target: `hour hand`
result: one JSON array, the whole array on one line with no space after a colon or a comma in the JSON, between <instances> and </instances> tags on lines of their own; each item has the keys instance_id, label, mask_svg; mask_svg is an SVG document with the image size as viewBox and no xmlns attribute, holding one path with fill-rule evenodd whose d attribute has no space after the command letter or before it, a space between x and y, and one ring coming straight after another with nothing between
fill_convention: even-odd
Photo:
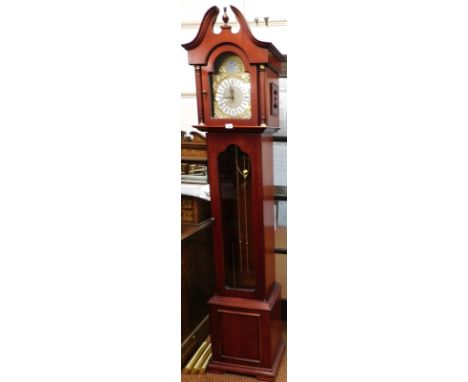
<instances>
[{"instance_id":1,"label":"hour hand","mask_svg":"<svg viewBox=\"0 0 468 382\"><path fill-rule=\"evenodd\" d=\"M222 97L225 99L235 100L234 99L234 91L232 87L229 88L229 94L231 95L227 96Z\"/></svg>"}]
</instances>

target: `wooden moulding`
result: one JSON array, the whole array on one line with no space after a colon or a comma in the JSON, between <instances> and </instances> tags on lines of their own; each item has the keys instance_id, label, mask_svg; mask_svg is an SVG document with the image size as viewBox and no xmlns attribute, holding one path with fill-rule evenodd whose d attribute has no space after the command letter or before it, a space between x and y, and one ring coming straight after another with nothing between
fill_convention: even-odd
<instances>
[{"instance_id":1,"label":"wooden moulding","mask_svg":"<svg viewBox=\"0 0 468 382\"><path fill-rule=\"evenodd\" d=\"M205 125L193 125L193 127L205 132L216 133L226 133L226 131L233 133L238 133L261 134L273 134L279 130L279 127L259 126L255 125L249 126L240 126L236 125L231 129L226 129L225 125L216 125L218 126L212 125L207 126Z\"/></svg>"},{"instance_id":2,"label":"wooden moulding","mask_svg":"<svg viewBox=\"0 0 468 382\"><path fill-rule=\"evenodd\" d=\"M278 67L277 72L281 72L281 62L286 61L286 56L281 53L272 43L261 41L254 37L244 17L236 7L230 6L239 24L241 33L232 33L230 28L224 28L221 34L214 33L214 27L219 11L219 7L213 6L204 14L198 33L192 41L181 45L189 52L189 64L194 65L202 65L206 64L206 53L204 45L206 43L213 44L221 39L227 43L243 46L245 50L250 52L250 56L253 60L252 63L266 63L273 60Z\"/></svg>"},{"instance_id":3,"label":"wooden moulding","mask_svg":"<svg viewBox=\"0 0 468 382\"><path fill-rule=\"evenodd\" d=\"M284 342L282 341L279 347L275 358L273 363L271 367L267 368L249 366L245 365L238 365L216 361L210 360L212 361L208 364L207 371L209 372L221 374L227 372L239 374L243 374L255 376L259 381L265 381L274 382L277 374L285 346Z\"/></svg>"},{"instance_id":4,"label":"wooden moulding","mask_svg":"<svg viewBox=\"0 0 468 382\"><path fill-rule=\"evenodd\" d=\"M272 290L268 299L267 300L263 300L247 299L243 298L222 296L218 295L214 295L208 302L208 304L216 305L222 307L224 306L233 308L254 309L260 311L271 311L274 305L280 296L281 288L278 283L274 283Z\"/></svg>"}]
</instances>

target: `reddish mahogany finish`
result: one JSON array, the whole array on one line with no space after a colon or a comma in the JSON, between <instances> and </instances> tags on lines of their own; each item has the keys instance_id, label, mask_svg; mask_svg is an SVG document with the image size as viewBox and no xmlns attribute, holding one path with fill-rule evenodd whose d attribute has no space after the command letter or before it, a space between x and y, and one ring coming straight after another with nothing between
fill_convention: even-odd
<instances>
[{"instance_id":1,"label":"reddish mahogany finish","mask_svg":"<svg viewBox=\"0 0 468 382\"><path fill-rule=\"evenodd\" d=\"M223 53L230 52L235 54L240 57L244 65L245 70L250 73L251 83L257 83L257 72L256 67L252 66L247 55L246 55L244 51L231 44L227 44L216 47L211 53L206 65L202 67L202 85L205 92L202 92L203 98L204 109L203 119L205 124L209 126L212 125L221 125L224 127L225 123L230 123L232 120L222 119L213 119L210 112L211 110L211 104L213 101L210 89L210 81L211 75L214 71L214 65L217 57ZM238 120L236 125L248 126L249 125L255 124L258 119L256 107L252 107L252 116L250 119ZM257 92L257 87L253 86L251 90L251 99L254 100L258 99Z\"/></svg>"},{"instance_id":2,"label":"reddish mahogany finish","mask_svg":"<svg viewBox=\"0 0 468 382\"><path fill-rule=\"evenodd\" d=\"M196 83L197 97L198 123L196 127L202 130L217 129L224 129L226 123L231 123L233 120L213 119L211 115L211 100L210 76L214 69L213 65L217 57L224 52L231 52L239 56L250 75L252 83L251 91L252 107L252 118L234 121L236 127L249 129L253 127L279 127L278 113L271 109L272 87L277 86L278 77L281 70L281 63L285 61L285 57L270 43L257 40L252 34L245 19L237 8L230 6L236 17L241 29L236 33L232 33L230 25L222 25L220 34L214 33L213 28L219 11L218 7L212 7L206 12L197 35L193 41L182 45L188 52L188 58L189 64L194 66Z\"/></svg>"},{"instance_id":3,"label":"reddish mahogany finish","mask_svg":"<svg viewBox=\"0 0 468 382\"><path fill-rule=\"evenodd\" d=\"M281 338L280 287L278 283L274 283L272 291L267 300L257 300L215 295L209 301L211 334L213 355L212 360L208 367L208 371L221 372L229 372L254 375L261 380L274 381L285 345Z\"/></svg>"},{"instance_id":4,"label":"reddish mahogany finish","mask_svg":"<svg viewBox=\"0 0 468 382\"><path fill-rule=\"evenodd\" d=\"M221 295L247 298L266 299L270 292L273 284L275 275L274 256L273 176L271 164L272 163L271 136L264 136L256 134L240 133L227 134L217 133L207 133L208 155L208 169L209 173L212 214L214 218L216 279L216 293ZM221 152L225 151L228 146L232 144L236 145L250 156L252 163L252 203L254 207L252 216L255 260L255 265L257 277L255 291L250 291L227 289L225 285L224 258L222 215L219 179L218 175L219 171L217 158Z\"/></svg>"},{"instance_id":5,"label":"reddish mahogany finish","mask_svg":"<svg viewBox=\"0 0 468 382\"><path fill-rule=\"evenodd\" d=\"M213 355L207 371L216 372L231 372L253 375L262 380L274 381L284 347L281 337L280 292L282 287L275 281L273 171L272 134L279 126L278 77L285 57L270 43L258 41L252 34L243 16L235 7L231 6L240 26L239 33L232 33L225 14L220 34L213 33L213 28L220 9L213 7L206 12L197 35L193 41L183 45L188 52L189 64L194 66L196 76L198 123L194 127L207 132L207 150L212 214L214 218L213 237L216 284L216 293L209 301L210 325ZM223 206L220 188L220 173L218 158L232 144L250 157L251 165L249 180L250 220L253 242L249 242L254 256L255 284L252 289L236 289L227 287L223 226ZM250 119L213 119L211 113L211 77L217 57L225 52L232 52L242 60L245 70L250 73L252 106ZM227 123L233 124L233 128L225 128Z\"/></svg>"}]
</instances>

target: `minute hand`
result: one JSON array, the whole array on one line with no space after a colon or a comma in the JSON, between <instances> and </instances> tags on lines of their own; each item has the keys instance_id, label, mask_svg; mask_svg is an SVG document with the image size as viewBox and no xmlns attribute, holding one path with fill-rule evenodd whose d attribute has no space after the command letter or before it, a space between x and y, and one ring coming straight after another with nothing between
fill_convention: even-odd
<instances>
[{"instance_id":1,"label":"minute hand","mask_svg":"<svg viewBox=\"0 0 468 382\"><path fill-rule=\"evenodd\" d=\"M235 99L234 96L234 91L232 87L230 87L229 90L230 95L229 97L225 96L222 98L227 99L233 100Z\"/></svg>"}]
</instances>

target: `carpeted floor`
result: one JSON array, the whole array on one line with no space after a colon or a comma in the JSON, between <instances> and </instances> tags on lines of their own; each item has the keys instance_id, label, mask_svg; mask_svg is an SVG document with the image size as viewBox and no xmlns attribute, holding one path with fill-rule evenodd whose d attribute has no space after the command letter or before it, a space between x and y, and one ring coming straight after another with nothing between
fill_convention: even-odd
<instances>
[{"instance_id":1,"label":"carpeted floor","mask_svg":"<svg viewBox=\"0 0 468 382\"><path fill-rule=\"evenodd\" d=\"M239 375L231 374L227 373L223 374L206 373L204 374L182 374L181 382L254 382L258 380L256 378ZM287 345L284 351L275 382L287 382ZM283 338L286 344L287 341L286 324L284 324L283 329Z\"/></svg>"}]
</instances>

